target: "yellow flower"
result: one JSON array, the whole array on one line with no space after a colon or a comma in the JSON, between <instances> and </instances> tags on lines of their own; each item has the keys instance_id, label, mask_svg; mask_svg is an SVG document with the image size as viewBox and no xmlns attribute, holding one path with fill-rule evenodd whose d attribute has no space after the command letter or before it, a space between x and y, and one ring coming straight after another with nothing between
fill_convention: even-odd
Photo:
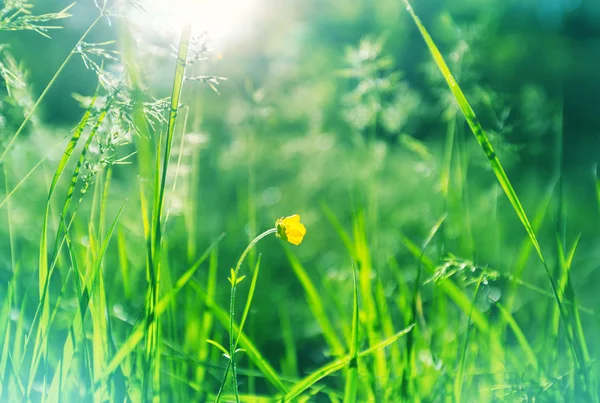
<instances>
[{"instance_id":1,"label":"yellow flower","mask_svg":"<svg viewBox=\"0 0 600 403\"><path fill-rule=\"evenodd\" d=\"M300 221L300 216L297 214L287 217L282 217L276 221L277 237L287 241L295 245L299 245L302 241L304 236L306 233L306 229L304 225Z\"/></svg>"}]
</instances>

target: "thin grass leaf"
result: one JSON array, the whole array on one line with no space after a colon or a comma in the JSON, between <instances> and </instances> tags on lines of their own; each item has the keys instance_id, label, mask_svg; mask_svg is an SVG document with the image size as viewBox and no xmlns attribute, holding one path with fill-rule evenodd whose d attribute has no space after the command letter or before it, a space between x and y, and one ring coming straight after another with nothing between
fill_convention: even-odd
<instances>
[{"instance_id":1,"label":"thin grass leaf","mask_svg":"<svg viewBox=\"0 0 600 403\"><path fill-rule=\"evenodd\" d=\"M284 376L298 377L297 349L294 337L294 331L291 324L289 311L281 303L278 307L280 324L283 342L285 351L284 356L281 360L281 366Z\"/></svg>"},{"instance_id":2,"label":"thin grass leaf","mask_svg":"<svg viewBox=\"0 0 600 403\"><path fill-rule=\"evenodd\" d=\"M599 212L600 214L600 172L598 169L598 165L596 165L595 170L596 193L597 199L598 210Z\"/></svg>"},{"instance_id":3,"label":"thin grass leaf","mask_svg":"<svg viewBox=\"0 0 600 403\"><path fill-rule=\"evenodd\" d=\"M0 208L2 208L9 200L13 195L20 187L23 183L27 181L27 180L39 166L41 166L44 161L46 161L47 157L48 156L44 156L41 160L36 163L31 169L21 180L10 192L7 192L7 194L0 204Z\"/></svg>"},{"instance_id":4,"label":"thin grass leaf","mask_svg":"<svg viewBox=\"0 0 600 403\"><path fill-rule=\"evenodd\" d=\"M321 295L317 290L301 263L288 246L284 244L284 250L291 267L303 288L305 293L305 297L310 310L322 330L325 340L331 349L334 355L339 356L344 355L344 348L332 324L327 316L324 303L321 299Z\"/></svg>"},{"instance_id":5,"label":"thin grass leaf","mask_svg":"<svg viewBox=\"0 0 600 403\"><path fill-rule=\"evenodd\" d=\"M124 343L120 347L115 354L106 367L105 371L95 382L102 382L110 376L130 353L134 350L138 343L142 340L150 323L144 322L137 325ZM209 256L211 251L223 238L224 233L214 241L204 253L178 280L173 288L165 295L164 295L156 306L155 315L160 316L166 309L172 300L190 280L191 278Z\"/></svg>"},{"instance_id":6,"label":"thin grass leaf","mask_svg":"<svg viewBox=\"0 0 600 403\"><path fill-rule=\"evenodd\" d=\"M511 283L506 293L506 300L505 307L510 311L514 302L515 294L518 285L530 256L533 246L528 235L523 240L519 249L515 263L513 265ZM548 187L544 193L544 197L536 211L533 220L533 229L537 232L541 226L547 214L558 181L553 181Z\"/></svg>"},{"instance_id":7,"label":"thin grass leaf","mask_svg":"<svg viewBox=\"0 0 600 403\"><path fill-rule=\"evenodd\" d=\"M262 355L245 333L239 331L239 344L245 349L245 353L248 357L265 376L267 380L273 384L279 391L285 393L287 389L281 380L277 373ZM199 295L209 309L213 312L214 316L224 327L229 328L230 321L228 313L216 304L213 300L208 298L208 296L202 286L195 281L191 281L190 285ZM233 328L235 332L238 332L238 326L233 323Z\"/></svg>"},{"instance_id":8,"label":"thin grass leaf","mask_svg":"<svg viewBox=\"0 0 600 403\"><path fill-rule=\"evenodd\" d=\"M560 237L557 231L556 235L556 239L560 271L557 283L560 292L563 296L569 279L572 261L580 239L580 234L575 240L568 254L566 256L564 249L567 246L563 246ZM556 339L558 333L560 313L558 307L554 307L551 316L551 328L553 339Z\"/></svg>"},{"instance_id":9,"label":"thin grass leaf","mask_svg":"<svg viewBox=\"0 0 600 403\"><path fill-rule=\"evenodd\" d=\"M0 163L4 161L7 153L27 124L50 89L70 60L72 56L76 53L78 48L102 17L100 14L90 25L73 47L61 65L55 73L25 117L25 118L15 133L6 144L4 149L0 155Z\"/></svg>"},{"instance_id":10,"label":"thin grass leaf","mask_svg":"<svg viewBox=\"0 0 600 403\"><path fill-rule=\"evenodd\" d=\"M367 337L370 344L382 338L380 320L374 296L372 283L374 278L370 247L367 238L367 233L364 212L360 210L356 215L353 221L354 255L358 263L358 271L359 287L364 313ZM388 363L383 351L377 351L374 355L374 360L373 364L374 368L373 376L376 398L380 398L379 394L383 386L387 384L388 372Z\"/></svg>"},{"instance_id":11,"label":"thin grass leaf","mask_svg":"<svg viewBox=\"0 0 600 403\"><path fill-rule=\"evenodd\" d=\"M351 237L347 234L337 217L327 204L321 202L321 208L330 224L333 226L349 253L353 254L354 250L353 243Z\"/></svg>"},{"instance_id":12,"label":"thin grass leaf","mask_svg":"<svg viewBox=\"0 0 600 403\"><path fill-rule=\"evenodd\" d=\"M526 338L523 332L511 314L503 305L496 301L495 305L499 310L504 320L509 326L514 334L526 358L529 363L534 369L537 373L540 367L538 362L537 357Z\"/></svg>"},{"instance_id":13,"label":"thin grass leaf","mask_svg":"<svg viewBox=\"0 0 600 403\"><path fill-rule=\"evenodd\" d=\"M465 295L464 291L457 286L451 279L445 279L436 282L435 285L451 299L465 315L469 315L472 306L470 298ZM415 259L421 259L423 266L429 273L433 274L436 269L435 265L430 258L422 254L422 250L406 236L401 235L401 241ZM485 316L476 308L474 308L471 318L472 322L477 326L480 332L487 334L489 330L489 324Z\"/></svg>"},{"instance_id":14,"label":"thin grass leaf","mask_svg":"<svg viewBox=\"0 0 600 403\"><path fill-rule=\"evenodd\" d=\"M463 381L466 358L467 353L470 340L471 326L471 319L472 313L474 308L483 278L483 274L479 276L474 293L471 305L471 311L468 320L467 324L467 328L465 336L465 340L460 353L460 358L456 376L454 384L454 397L456 402L462 402L461 398L463 386Z\"/></svg>"},{"instance_id":15,"label":"thin grass leaf","mask_svg":"<svg viewBox=\"0 0 600 403\"><path fill-rule=\"evenodd\" d=\"M45 212L42 225L42 231L40 239L39 266L39 282L40 298L34 321L39 318L35 342L33 347L32 364L30 367L30 375L27 389L29 394L33 385L34 376L37 371L40 355L45 355L46 349L45 339L41 336L47 333L49 318L49 302L47 294L48 286L58 258L58 251L62 242L60 236L63 220L61 220L57 233L53 254L54 258L52 265L48 268L48 259L47 238L48 222L50 210L50 203L52 192L49 191ZM66 217L69 209L75 187L79 177L79 173L87 152L95 135L98 131L108 111L110 103L109 101L101 113L89 135L80 155L77 165L73 173L62 210L61 217ZM60 176L69 157L64 158L64 153L61 161L54 176L50 190L53 191ZM72 152L71 147L74 147L73 138L67 146L65 153ZM75 143L81 134L76 130L76 136ZM87 120L85 112L84 117L86 123ZM42 312L39 316L36 314Z\"/></svg>"},{"instance_id":16,"label":"thin grass leaf","mask_svg":"<svg viewBox=\"0 0 600 403\"><path fill-rule=\"evenodd\" d=\"M88 309L91 295L93 295L94 288L94 280L97 276L101 268L102 262L112 236L125 205L125 202L120 208L110 226L102 245L93 269L82 283L86 287L81 291L79 299L78 310L72 323L62 350L61 362L51 382L48 397L51 401L58 401L58 394L61 389L60 385L64 385L66 381L71 363L73 359L79 334L83 329L85 314ZM76 276L75 282L80 282L81 274L78 268L76 258L68 234L66 234L67 243Z\"/></svg>"},{"instance_id":17,"label":"thin grass leaf","mask_svg":"<svg viewBox=\"0 0 600 403\"><path fill-rule=\"evenodd\" d=\"M422 245L419 257L419 264L417 270L417 274L412 295L413 296L411 304L410 315L407 322L421 323L424 326L423 314L420 307L422 306L420 292L423 261L428 247L437 232L447 217L447 214L444 214L436 221L430 230ZM414 381L413 376L415 361L414 347L415 343L415 331L407 335L406 351L407 359L407 364L403 372L402 381L403 398L407 399L411 395ZM423 329L420 331L424 332L427 330ZM413 248L415 252L417 248ZM416 321L418 317L420 320Z\"/></svg>"},{"instance_id":18,"label":"thin grass leaf","mask_svg":"<svg viewBox=\"0 0 600 403\"><path fill-rule=\"evenodd\" d=\"M206 342L216 347L220 350L222 351L224 356L229 359L229 353L221 344L216 341L210 339L206 339Z\"/></svg>"},{"instance_id":19,"label":"thin grass leaf","mask_svg":"<svg viewBox=\"0 0 600 403\"><path fill-rule=\"evenodd\" d=\"M211 252L208 273L208 279L206 289L208 298L214 299L216 293L217 283L218 253L218 249L216 246ZM202 325L200 339L207 339L212 331L214 318L212 312L205 305L202 317ZM198 354L199 361L207 361L209 352L207 344L205 344L201 344ZM196 379L199 384L203 384L206 376L206 371L204 367L199 367L196 372Z\"/></svg>"},{"instance_id":20,"label":"thin grass leaf","mask_svg":"<svg viewBox=\"0 0 600 403\"><path fill-rule=\"evenodd\" d=\"M0 397L4 396L2 392L8 388L8 379L10 375L7 372L7 368L10 342L11 330L11 321L7 320L5 324L0 327L0 334L5 334L2 344L2 351L0 355ZM10 318L10 312L12 304L13 292L13 286L9 282L8 287L8 291L4 299L0 313L0 318Z\"/></svg>"},{"instance_id":21,"label":"thin grass leaf","mask_svg":"<svg viewBox=\"0 0 600 403\"><path fill-rule=\"evenodd\" d=\"M291 387L288 392L284 395L283 399L286 403L298 397L320 380L343 368L350 363L352 359L352 355L348 355L345 357L334 361L314 371ZM393 343L406 334L414 328L414 324L398 333L392 337L379 342L369 348L358 353L357 358L360 358L366 356L382 349Z\"/></svg>"},{"instance_id":22,"label":"thin grass leaf","mask_svg":"<svg viewBox=\"0 0 600 403\"><path fill-rule=\"evenodd\" d=\"M104 285L102 256L92 254L92 261L97 262L97 269L94 271L95 275L92 279L92 284L94 284L92 297L89 308L92 321L92 342L93 364L93 374L101 374L109 353L109 342L112 338L109 332L109 318L107 306L105 286ZM108 167L103 182L100 177L96 183L95 194L98 194L98 216L97 220L99 224L97 234L93 225L93 217L96 205L96 198L94 198L94 204L90 221L88 236L92 245L97 242L104 245L103 230L110 185L112 169ZM94 391L95 400L101 400L107 393L106 386ZM115 221L112 225L114 230Z\"/></svg>"},{"instance_id":23,"label":"thin grass leaf","mask_svg":"<svg viewBox=\"0 0 600 403\"><path fill-rule=\"evenodd\" d=\"M127 256L127 252L126 239L123 231L120 226L117 230L117 248L119 260L119 266L122 282L123 280L123 287L124 295L126 299L131 299L130 273L129 262Z\"/></svg>"},{"instance_id":24,"label":"thin grass leaf","mask_svg":"<svg viewBox=\"0 0 600 403\"><path fill-rule=\"evenodd\" d=\"M358 386L358 362L359 340L359 331L358 333L359 319L358 292L357 270L353 260L352 264L353 272L353 303L352 326L352 338L350 346L350 357L349 368L346 376L346 380L344 396L344 403L349 403L356 402Z\"/></svg>"},{"instance_id":25,"label":"thin grass leaf","mask_svg":"<svg viewBox=\"0 0 600 403\"><path fill-rule=\"evenodd\" d=\"M51 182L48 194L48 199L50 199L59 180L84 130L87 126L89 120L92 114L94 106L96 102L100 88L100 85L98 85L89 105L80 121L76 127L58 164Z\"/></svg>"},{"instance_id":26,"label":"thin grass leaf","mask_svg":"<svg viewBox=\"0 0 600 403\"><path fill-rule=\"evenodd\" d=\"M239 332L242 331L248 315L249 313L257 282L261 259L262 255L259 255L258 259L255 266L250 286L246 303L243 311L242 318L239 325ZM236 349L239 342L239 333L234 344L234 350Z\"/></svg>"},{"instance_id":27,"label":"thin grass leaf","mask_svg":"<svg viewBox=\"0 0 600 403\"><path fill-rule=\"evenodd\" d=\"M171 97L169 118L166 137L165 150L163 155L162 172L160 165L160 151L162 132L157 145L156 150L155 183L154 188L152 229L150 242L151 246L148 250L148 261L149 285L146 304L146 320L149 326L146 342L146 352L143 383L144 399L149 388L156 396L160 396L160 335L158 322L156 322L155 307L159 302L159 291L158 286L161 276L161 260L162 250L161 243L164 223L162 219L165 200L165 192L167 176L178 110L185 73L191 33L191 25L187 24L182 31L180 39ZM150 371L152 374L152 383L149 382Z\"/></svg>"},{"instance_id":28,"label":"thin grass leaf","mask_svg":"<svg viewBox=\"0 0 600 403\"><path fill-rule=\"evenodd\" d=\"M572 303L567 305L567 308L574 325L573 327L574 335L577 341L576 346L579 350L578 352L585 365L581 370L586 381L587 393L594 402L598 402L600 396L596 393L597 389L597 379L591 373L590 366L591 358L584 332L579 312L577 300L571 278L571 269L574 257L580 241L581 233L576 238L569 252L562 263L563 268L559 282L560 286L563 287L565 297L569 299Z\"/></svg>"}]
</instances>

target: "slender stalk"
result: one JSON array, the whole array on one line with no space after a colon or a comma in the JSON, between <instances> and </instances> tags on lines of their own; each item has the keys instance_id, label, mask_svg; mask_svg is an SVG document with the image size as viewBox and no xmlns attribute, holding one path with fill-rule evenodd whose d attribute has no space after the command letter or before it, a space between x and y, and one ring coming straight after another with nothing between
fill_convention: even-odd
<instances>
[{"instance_id":1,"label":"slender stalk","mask_svg":"<svg viewBox=\"0 0 600 403\"><path fill-rule=\"evenodd\" d=\"M232 370L233 383L236 403L239 403L239 397L236 372L235 359L235 350L239 339L235 337L233 328L235 311L235 299L238 280L238 274L242 264L251 249L262 239L267 236L276 232L278 228L272 228L255 237L243 252L234 270L232 270L232 276L230 279L232 287L231 289L230 306L229 335L229 361L226 367L222 382L215 401L217 403L220 399L230 366ZM240 328L238 330L240 334L243 329Z\"/></svg>"},{"instance_id":2,"label":"slender stalk","mask_svg":"<svg viewBox=\"0 0 600 403\"><path fill-rule=\"evenodd\" d=\"M463 386L464 366L465 366L467 351L468 347L472 321L471 321L473 312L479 292L481 284L483 280L483 272L479 277L477 282L469 315L465 337L465 339L461 353L458 369L458 374L455 380L454 388L454 392L455 402L460 403Z\"/></svg>"}]
</instances>

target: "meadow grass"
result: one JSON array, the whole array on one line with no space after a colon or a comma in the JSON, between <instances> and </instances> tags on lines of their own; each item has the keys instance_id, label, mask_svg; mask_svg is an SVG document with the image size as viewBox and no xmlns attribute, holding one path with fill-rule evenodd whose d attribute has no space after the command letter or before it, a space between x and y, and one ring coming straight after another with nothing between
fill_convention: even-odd
<instances>
[{"instance_id":1,"label":"meadow grass","mask_svg":"<svg viewBox=\"0 0 600 403\"><path fill-rule=\"evenodd\" d=\"M106 18L121 18L96 2L98 15L80 37L43 90L2 143L4 231L6 269L2 269L0 317L0 401L214 401L259 402L320 401L343 402L370 401L599 401L594 331L600 317L595 308L580 301L577 265L582 248L594 249L580 235L567 232L566 194L561 159L556 160L556 180L536 195L536 206L529 215L493 144L435 42L407 0L403 0L413 28L419 31L454 100L448 108L436 179L438 200L415 232L408 218L404 227L387 224L395 212L419 213L401 206L400 190L386 206L382 167L366 167L349 191L351 201L338 202L307 188L312 206L301 206L304 197L293 194L285 199L308 216L306 239L296 239L276 217L263 217L259 207L258 184L265 160L269 170L288 169L297 173L299 163L261 154L272 146L252 131L241 129L245 172L232 190L219 188L223 172L202 171L213 156L192 145L199 141L203 108L196 85L206 83L215 90L220 76L195 76L207 50L197 44L190 25L183 27L173 56L169 97L157 100L147 94L133 32L124 27L116 41L85 42ZM18 161L36 129L49 136L43 123L31 121L50 90L76 55L97 78L97 89L86 101L80 121L61 144L61 155L32 153L27 161ZM484 177L494 194L491 219L473 207L477 186L469 184L470 139L462 134L465 121L493 173ZM45 34L51 21L67 18L69 9L33 18L28 7L16 3L3 9L0 30L31 30ZM378 156L378 115L373 115L349 159L358 164ZM476 227L484 222L496 248L502 248L502 231L513 231L513 249L495 251L497 268L487 262ZM367 80L390 61L373 57L357 70L341 74ZM260 96L246 83L256 115L251 123L267 131L268 124L260 120ZM24 208L37 223L34 242L19 225ZM422 159L435 158L422 143L406 137L403 142ZM118 43L124 75L104 68L116 54L110 48ZM600 212L600 178L597 169L589 181ZM17 71L1 70L9 100ZM332 269L314 269L332 256L337 256ZM211 199L216 210L201 213L199 206ZM546 223L555 221L550 237L540 235ZM382 43L365 41L362 45L381 52ZM314 236L313 255L302 252ZM210 151L229 163L225 150ZM384 102L379 94L360 103ZM393 176L393 185L411 187L409 179L401 183ZM214 222L223 227L216 233L207 229ZM220 199L233 191L235 203ZM394 253L384 252L386 243L394 243ZM407 204L425 205L416 195ZM220 203L233 208L225 213L217 209ZM528 305L525 295L532 295L536 308ZM451 234L456 225L461 229L458 239ZM400 164L409 173L412 160Z\"/></svg>"}]
</instances>

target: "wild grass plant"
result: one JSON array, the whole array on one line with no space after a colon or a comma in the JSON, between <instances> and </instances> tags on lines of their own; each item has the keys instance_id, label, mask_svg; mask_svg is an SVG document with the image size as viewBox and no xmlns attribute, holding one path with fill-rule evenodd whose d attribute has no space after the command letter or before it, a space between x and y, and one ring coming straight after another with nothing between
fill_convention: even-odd
<instances>
[{"instance_id":1,"label":"wild grass plant","mask_svg":"<svg viewBox=\"0 0 600 403\"><path fill-rule=\"evenodd\" d=\"M145 13L144 2L93 2L85 9L74 3L58 12L40 13L26 0L12 0L0 9L0 34L24 36L27 30L54 42L53 33L85 11L95 15L70 44L46 84L35 92L28 78L33 67L21 62L8 44L0 47L1 162L2 166L0 276L0 401L224 401L247 402L327 401L337 402L456 401L599 401L596 337L600 334L593 281L597 274L600 179L596 162L579 184L570 183L565 168L565 134L561 125L548 125L557 147L542 146L553 172L544 183L523 173L533 165L514 158L509 101L475 84L468 33L455 29L459 37L448 57L408 1L384 3L389 13L376 14L384 26L393 10L403 15L394 23L420 41L412 45L431 52L419 62L419 74L401 73L390 46L398 44L390 33L361 35L342 52L316 43L306 61L295 58L293 40L260 80L237 75L235 62L226 83L207 36L186 23L171 42L140 32L130 13ZM94 80L89 93L72 95L79 119L70 130L50 122L42 111L73 64ZM327 73L302 76L304 67L335 66ZM428 138L417 135L433 119L436 134ZM548 106L553 119L562 120L559 102ZM351 12L350 6L336 0L337 11ZM442 9L444 26L457 28ZM531 117L530 127L543 124Z\"/></svg>"}]
</instances>

